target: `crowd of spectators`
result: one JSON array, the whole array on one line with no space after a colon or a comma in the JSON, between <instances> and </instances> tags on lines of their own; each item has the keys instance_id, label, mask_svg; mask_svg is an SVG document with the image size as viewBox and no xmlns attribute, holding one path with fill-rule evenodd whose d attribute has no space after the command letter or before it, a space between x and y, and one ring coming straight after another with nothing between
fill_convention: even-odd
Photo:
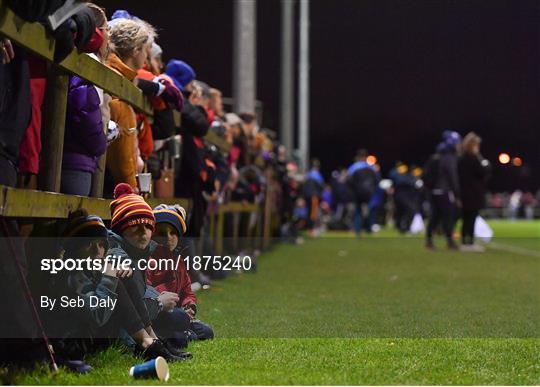
<instances>
[{"instance_id":1,"label":"crowd of spectators","mask_svg":"<svg viewBox=\"0 0 540 387\"><path fill-rule=\"evenodd\" d=\"M83 361L86 355L120 340L137 354L147 359L161 356L170 361L188 360L192 355L185 350L191 340L213 339L214 329L198 319L196 290L210 287L213 279L223 277L223 270L198 270L183 258L214 252L213 241L208 239L209 217L222 204L233 202L262 206L266 193L272 188L276 206L280 203L289 210L281 215L284 222L294 217L294 192L298 191L298 166L285 157L286 150L278 144L272 131L261 130L255 112L225 112L220 89L201 80L187 58L162 59L175 53L163 53L155 27L125 10L114 11L108 19L104 9L93 3L71 4L72 9L62 10L69 17L57 27L50 21L64 1L51 0L42 2L10 1L9 6L23 20L43 23L55 40L54 62L62 62L75 48L87 54L138 87L149 100L153 109L153 115L142 113L118 96L112 95L80 76L69 75L62 159L60 192L68 195L97 196L112 199L110 224L81 208L72 212L67 220L35 221L25 233L28 240L1 238L0 248L3 258L0 272L3 310L12 310L12 315L2 314L0 360L24 364L49 357L77 372L89 372L91 368ZM41 178L49 172L43 166L42 141L42 114L52 64L2 37L0 80L0 185L32 189L41 188ZM261 216L260 211L226 216L224 237L232 236L230 230L237 229L244 240L238 245L225 244L228 253L258 255L260 244L247 242ZM88 268L52 276L38 267L44 255L62 260L87 258L104 263L103 271ZM44 299L60 299L64 296L83 300L83 308L44 308ZM146 201L149 197L168 199L175 197L189 199L189 211L178 205L161 204L152 209ZM22 236L19 222L1 217L3 237ZM157 263L176 259L176 268L139 269L136 262ZM105 260L108 255L135 263L128 267L118 267ZM219 147L207 140L209 133L223 145ZM46 246L37 237L49 236Z\"/></svg>"}]
</instances>

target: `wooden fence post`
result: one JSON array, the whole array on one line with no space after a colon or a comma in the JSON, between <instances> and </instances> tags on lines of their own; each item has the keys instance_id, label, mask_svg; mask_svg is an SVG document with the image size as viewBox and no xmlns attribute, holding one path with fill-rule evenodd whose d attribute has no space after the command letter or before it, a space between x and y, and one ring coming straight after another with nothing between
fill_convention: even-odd
<instances>
[{"instance_id":1,"label":"wooden fence post","mask_svg":"<svg viewBox=\"0 0 540 387\"><path fill-rule=\"evenodd\" d=\"M42 129L41 136L42 145L40 171L39 178L39 185L42 190L54 192L59 192L60 190L64 137L69 76L54 65L49 70L43 109Z\"/></svg>"}]
</instances>

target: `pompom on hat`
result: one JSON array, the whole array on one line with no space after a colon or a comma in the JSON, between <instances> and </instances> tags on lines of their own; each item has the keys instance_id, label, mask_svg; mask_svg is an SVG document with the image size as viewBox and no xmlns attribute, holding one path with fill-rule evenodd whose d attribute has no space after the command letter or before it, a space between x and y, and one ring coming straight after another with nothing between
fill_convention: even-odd
<instances>
[{"instance_id":1,"label":"pompom on hat","mask_svg":"<svg viewBox=\"0 0 540 387\"><path fill-rule=\"evenodd\" d=\"M119 183L114 190L114 199L110 205L111 217L111 228L115 233L120 234L128 227L142 224L150 226L151 229L154 230L156 221L152 209L141 196L136 194L131 186L125 183Z\"/></svg>"}]
</instances>

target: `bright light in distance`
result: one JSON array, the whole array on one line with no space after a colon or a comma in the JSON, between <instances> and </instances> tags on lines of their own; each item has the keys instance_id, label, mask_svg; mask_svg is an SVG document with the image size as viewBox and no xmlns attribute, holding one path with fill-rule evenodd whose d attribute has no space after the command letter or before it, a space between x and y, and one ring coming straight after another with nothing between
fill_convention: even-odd
<instances>
[{"instance_id":1,"label":"bright light in distance","mask_svg":"<svg viewBox=\"0 0 540 387\"><path fill-rule=\"evenodd\" d=\"M376 164L377 160L377 158L375 156L371 155L369 155L366 160L369 165L373 165Z\"/></svg>"},{"instance_id":2,"label":"bright light in distance","mask_svg":"<svg viewBox=\"0 0 540 387\"><path fill-rule=\"evenodd\" d=\"M508 164L510 161L510 156L506 153L501 153L498 158L499 162L502 164Z\"/></svg>"},{"instance_id":3,"label":"bright light in distance","mask_svg":"<svg viewBox=\"0 0 540 387\"><path fill-rule=\"evenodd\" d=\"M522 165L522 159L520 157L516 157L512 159L514 160L512 161L514 166L518 167Z\"/></svg>"}]
</instances>

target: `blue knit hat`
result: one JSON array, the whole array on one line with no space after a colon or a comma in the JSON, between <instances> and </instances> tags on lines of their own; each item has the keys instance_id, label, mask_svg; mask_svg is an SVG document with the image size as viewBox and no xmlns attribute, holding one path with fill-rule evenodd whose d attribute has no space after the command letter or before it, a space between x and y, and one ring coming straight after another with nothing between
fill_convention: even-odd
<instances>
[{"instance_id":1,"label":"blue knit hat","mask_svg":"<svg viewBox=\"0 0 540 387\"><path fill-rule=\"evenodd\" d=\"M190 65L183 61L175 59L172 59L167 63L165 73L171 77L178 88L183 91L186 86L196 78L196 75L193 69Z\"/></svg>"},{"instance_id":2,"label":"blue knit hat","mask_svg":"<svg viewBox=\"0 0 540 387\"><path fill-rule=\"evenodd\" d=\"M183 236L187 232L186 217L186 212L184 208L179 205L172 205L160 204L154 208L154 215L156 219L156 224L163 223L168 223L172 225L177 231L179 236Z\"/></svg>"},{"instance_id":3,"label":"blue knit hat","mask_svg":"<svg viewBox=\"0 0 540 387\"><path fill-rule=\"evenodd\" d=\"M461 141L461 137L459 133L455 131L449 130L445 130L447 131L444 131L442 136L443 138L443 142L451 146L457 146Z\"/></svg>"}]
</instances>

